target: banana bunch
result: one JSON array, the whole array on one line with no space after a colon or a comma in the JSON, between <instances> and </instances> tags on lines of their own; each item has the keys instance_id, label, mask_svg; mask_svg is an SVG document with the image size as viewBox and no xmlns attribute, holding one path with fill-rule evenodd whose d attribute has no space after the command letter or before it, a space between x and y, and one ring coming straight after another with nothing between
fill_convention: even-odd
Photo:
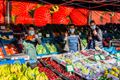
<instances>
[{"instance_id":1,"label":"banana bunch","mask_svg":"<svg viewBox=\"0 0 120 80\"><path fill-rule=\"evenodd\" d=\"M116 67L114 67L110 70L105 70L104 75L105 76L107 76L109 74L116 76L114 77L119 77L120 73L120 70Z\"/></svg>"},{"instance_id":2,"label":"banana bunch","mask_svg":"<svg viewBox=\"0 0 120 80\"><path fill-rule=\"evenodd\" d=\"M42 72L36 76L36 80L49 80L47 76L46 76L44 72Z\"/></svg>"},{"instance_id":3,"label":"banana bunch","mask_svg":"<svg viewBox=\"0 0 120 80\"><path fill-rule=\"evenodd\" d=\"M22 75L24 76L19 77L18 80L29 80L26 76Z\"/></svg>"},{"instance_id":4,"label":"banana bunch","mask_svg":"<svg viewBox=\"0 0 120 80\"><path fill-rule=\"evenodd\" d=\"M17 80L17 76L14 74L10 74L6 76L2 76L1 75L0 80Z\"/></svg>"},{"instance_id":5,"label":"banana bunch","mask_svg":"<svg viewBox=\"0 0 120 80\"><path fill-rule=\"evenodd\" d=\"M0 76L7 76L5 75L10 74L9 66L7 65L1 65L0 68Z\"/></svg>"},{"instance_id":6,"label":"banana bunch","mask_svg":"<svg viewBox=\"0 0 120 80\"><path fill-rule=\"evenodd\" d=\"M11 65L11 73L16 73L16 74L21 72L21 65L19 64L15 64Z\"/></svg>"},{"instance_id":7,"label":"banana bunch","mask_svg":"<svg viewBox=\"0 0 120 80\"><path fill-rule=\"evenodd\" d=\"M65 59L65 62L68 64L72 64L72 60L70 59Z\"/></svg>"},{"instance_id":8,"label":"banana bunch","mask_svg":"<svg viewBox=\"0 0 120 80\"><path fill-rule=\"evenodd\" d=\"M23 65L19 64L12 64L10 65L0 65L0 80L48 80L48 78L45 74L45 73L42 72L42 73L39 72L39 68L37 67L33 69L32 70L29 66L28 68L26 64L21 64Z\"/></svg>"},{"instance_id":9,"label":"banana bunch","mask_svg":"<svg viewBox=\"0 0 120 80\"><path fill-rule=\"evenodd\" d=\"M26 71L25 74L26 77L30 80L34 80L35 79L35 75L33 70L29 67Z\"/></svg>"},{"instance_id":10,"label":"banana bunch","mask_svg":"<svg viewBox=\"0 0 120 80\"><path fill-rule=\"evenodd\" d=\"M36 77L39 73L40 75L39 68L38 67L37 67L33 69L33 71Z\"/></svg>"},{"instance_id":11,"label":"banana bunch","mask_svg":"<svg viewBox=\"0 0 120 80\"><path fill-rule=\"evenodd\" d=\"M22 64L21 71L22 69L22 73L26 73L25 72L27 68L27 65L26 64Z\"/></svg>"}]
</instances>

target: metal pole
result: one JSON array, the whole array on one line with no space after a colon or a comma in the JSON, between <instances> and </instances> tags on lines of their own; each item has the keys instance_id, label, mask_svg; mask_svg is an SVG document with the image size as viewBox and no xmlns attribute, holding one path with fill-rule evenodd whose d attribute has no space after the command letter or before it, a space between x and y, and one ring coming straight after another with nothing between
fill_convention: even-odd
<instances>
[{"instance_id":1,"label":"metal pole","mask_svg":"<svg viewBox=\"0 0 120 80\"><path fill-rule=\"evenodd\" d=\"M10 2L11 1L7 0L7 24L10 24Z\"/></svg>"}]
</instances>

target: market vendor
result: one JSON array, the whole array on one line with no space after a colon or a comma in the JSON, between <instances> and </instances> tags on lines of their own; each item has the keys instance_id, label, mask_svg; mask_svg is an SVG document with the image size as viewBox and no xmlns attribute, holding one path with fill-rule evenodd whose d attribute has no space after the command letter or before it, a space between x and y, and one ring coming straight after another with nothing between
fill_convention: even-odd
<instances>
[{"instance_id":1,"label":"market vendor","mask_svg":"<svg viewBox=\"0 0 120 80\"><path fill-rule=\"evenodd\" d=\"M102 38L102 32L100 28L96 26L95 21L92 20L90 23L90 26L88 30L87 38L88 44L87 48L90 49L94 49L98 47L101 48L103 47Z\"/></svg>"},{"instance_id":2,"label":"market vendor","mask_svg":"<svg viewBox=\"0 0 120 80\"><path fill-rule=\"evenodd\" d=\"M65 46L64 50L72 52L76 52L82 49L81 48L80 36L78 35L74 25L72 23L70 26L69 32L66 32L65 35L65 40L64 38L65 42Z\"/></svg>"},{"instance_id":3,"label":"market vendor","mask_svg":"<svg viewBox=\"0 0 120 80\"><path fill-rule=\"evenodd\" d=\"M37 55L36 51L36 48L35 48L38 42L39 44L41 40L39 39L35 32L35 29L33 27L29 27L27 36L25 37L25 41L23 43L26 53L29 55L31 60L37 61L37 58L36 53Z\"/></svg>"}]
</instances>

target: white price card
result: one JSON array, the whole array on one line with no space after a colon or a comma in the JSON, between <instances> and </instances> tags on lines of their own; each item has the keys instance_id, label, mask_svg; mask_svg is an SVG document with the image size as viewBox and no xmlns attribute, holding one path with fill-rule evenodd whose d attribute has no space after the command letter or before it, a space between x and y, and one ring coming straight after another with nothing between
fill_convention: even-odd
<instances>
[{"instance_id":1,"label":"white price card","mask_svg":"<svg viewBox=\"0 0 120 80\"><path fill-rule=\"evenodd\" d=\"M99 56L100 55L94 55L95 60L98 60L96 61L101 60Z\"/></svg>"},{"instance_id":2,"label":"white price card","mask_svg":"<svg viewBox=\"0 0 120 80\"><path fill-rule=\"evenodd\" d=\"M1 26L1 29L5 29L5 26Z\"/></svg>"},{"instance_id":3,"label":"white price card","mask_svg":"<svg viewBox=\"0 0 120 80\"><path fill-rule=\"evenodd\" d=\"M102 55L100 55L100 58L103 60L105 60L105 57Z\"/></svg>"},{"instance_id":4,"label":"white price card","mask_svg":"<svg viewBox=\"0 0 120 80\"><path fill-rule=\"evenodd\" d=\"M73 66L71 65L66 65L67 71L69 72L73 72L74 70Z\"/></svg>"},{"instance_id":5,"label":"white price card","mask_svg":"<svg viewBox=\"0 0 120 80\"><path fill-rule=\"evenodd\" d=\"M120 67L120 61L117 61L118 66Z\"/></svg>"},{"instance_id":6,"label":"white price card","mask_svg":"<svg viewBox=\"0 0 120 80\"><path fill-rule=\"evenodd\" d=\"M117 57L120 58L120 53L117 53Z\"/></svg>"},{"instance_id":7,"label":"white price card","mask_svg":"<svg viewBox=\"0 0 120 80\"><path fill-rule=\"evenodd\" d=\"M38 33L38 37L39 35L41 38L42 34L43 33Z\"/></svg>"},{"instance_id":8,"label":"white price card","mask_svg":"<svg viewBox=\"0 0 120 80\"><path fill-rule=\"evenodd\" d=\"M10 35L9 38L12 39L14 38L13 35Z\"/></svg>"},{"instance_id":9,"label":"white price card","mask_svg":"<svg viewBox=\"0 0 120 80\"><path fill-rule=\"evenodd\" d=\"M46 34L46 37L50 37L50 34Z\"/></svg>"}]
</instances>

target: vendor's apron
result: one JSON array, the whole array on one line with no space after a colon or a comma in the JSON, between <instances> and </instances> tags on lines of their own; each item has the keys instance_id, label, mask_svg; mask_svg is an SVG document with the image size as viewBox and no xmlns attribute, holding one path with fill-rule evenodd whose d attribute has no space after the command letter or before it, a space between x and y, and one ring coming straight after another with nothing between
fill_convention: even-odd
<instances>
[{"instance_id":1,"label":"vendor's apron","mask_svg":"<svg viewBox=\"0 0 120 80\"><path fill-rule=\"evenodd\" d=\"M37 61L37 59L36 50L33 44L25 41L23 43L26 53L29 55L31 61L32 60Z\"/></svg>"},{"instance_id":2,"label":"vendor's apron","mask_svg":"<svg viewBox=\"0 0 120 80\"><path fill-rule=\"evenodd\" d=\"M79 51L79 36L73 35L72 35L68 37L68 41L69 49L70 52L75 52Z\"/></svg>"}]
</instances>

